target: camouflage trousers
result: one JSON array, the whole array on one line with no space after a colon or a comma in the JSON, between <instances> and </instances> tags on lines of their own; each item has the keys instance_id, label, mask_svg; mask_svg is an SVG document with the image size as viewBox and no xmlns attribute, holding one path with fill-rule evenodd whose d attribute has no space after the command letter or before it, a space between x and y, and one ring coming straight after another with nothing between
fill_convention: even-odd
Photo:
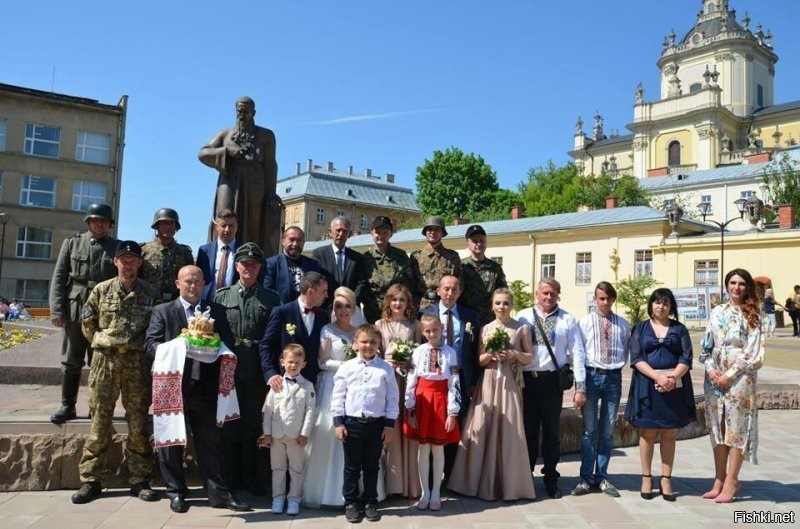
<instances>
[{"instance_id":1,"label":"camouflage trousers","mask_svg":"<svg viewBox=\"0 0 800 529\"><path fill-rule=\"evenodd\" d=\"M147 413L150 401L151 388L146 383L144 367L146 360L143 352L130 351L122 353L106 349L95 349L89 374L89 387L93 408L90 434L85 443L79 469L81 481L86 482L94 481L101 482L106 473L107 454L112 442L113 426L113 415L117 398L121 395L123 407L125 408L128 427L128 434L124 454L129 468L129 483L135 484L150 478L153 459L153 448L147 426Z\"/></svg>"}]
</instances>

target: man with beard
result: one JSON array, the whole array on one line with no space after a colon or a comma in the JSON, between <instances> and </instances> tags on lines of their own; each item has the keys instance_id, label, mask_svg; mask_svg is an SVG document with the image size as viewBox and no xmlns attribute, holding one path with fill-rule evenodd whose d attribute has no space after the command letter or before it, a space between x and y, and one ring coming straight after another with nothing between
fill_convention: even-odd
<instances>
[{"instance_id":1,"label":"man with beard","mask_svg":"<svg viewBox=\"0 0 800 529\"><path fill-rule=\"evenodd\" d=\"M304 274L309 271L320 272L320 266L316 260L302 255L305 239L304 231L295 225L284 230L281 241L283 252L266 259L263 283L264 287L278 292L282 304L292 301L300 295L300 281Z\"/></svg>"},{"instance_id":2,"label":"man with beard","mask_svg":"<svg viewBox=\"0 0 800 529\"><path fill-rule=\"evenodd\" d=\"M155 287L159 293L159 302L165 302L173 300L178 297L178 289L175 282L177 278L179 270L186 265L194 264L191 247L178 243L174 236L181 227L178 214L173 208L161 208L155 212L151 229L156 231L155 239L146 243L141 243L143 262L138 275L145 281Z\"/></svg>"},{"instance_id":3,"label":"man with beard","mask_svg":"<svg viewBox=\"0 0 800 529\"><path fill-rule=\"evenodd\" d=\"M236 103L236 126L221 131L200 150L198 157L202 163L219 171L218 183L213 212L228 208L234 211L238 220L240 240L255 243L262 248L266 256L272 256L279 252L279 227L281 223L282 202L276 193L277 171L275 134L270 130L255 125L254 118L256 112L254 101L248 97L240 97Z\"/></svg>"}]
</instances>

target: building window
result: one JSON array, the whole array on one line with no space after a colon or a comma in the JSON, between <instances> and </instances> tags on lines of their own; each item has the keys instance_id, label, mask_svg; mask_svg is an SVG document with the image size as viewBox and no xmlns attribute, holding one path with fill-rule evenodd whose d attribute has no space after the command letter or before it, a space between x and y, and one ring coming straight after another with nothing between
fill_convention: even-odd
<instances>
[{"instance_id":1,"label":"building window","mask_svg":"<svg viewBox=\"0 0 800 529\"><path fill-rule=\"evenodd\" d=\"M107 187L105 183L82 181L73 181L73 188L72 209L75 211L85 211L90 203L106 203Z\"/></svg>"},{"instance_id":2,"label":"building window","mask_svg":"<svg viewBox=\"0 0 800 529\"><path fill-rule=\"evenodd\" d=\"M28 305L41 306L45 306L48 299L49 291L49 280L18 279L16 283L16 293L14 297Z\"/></svg>"},{"instance_id":3,"label":"building window","mask_svg":"<svg viewBox=\"0 0 800 529\"><path fill-rule=\"evenodd\" d=\"M51 177L28 175L24 175L22 179L20 198L20 205L26 206L48 208L52 209L55 208L55 196L56 184L55 179Z\"/></svg>"},{"instance_id":4,"label":"building window","mask_svg":"<svg viewBox=\"0 0 800 529\"><path fill-rule=\"evenodd\" d=\"M47 229L28 227L19 227L17 240L16 257L20 258L39 259L50 259L52 243L52 231Z\"/></svg>"},{"instance_id":5,"label":"building window","mask_svg":"<svg viewBox=\"0 0 800 529\"><path fill-rule=\"evenodd\" d=\"M338 217L345 218L345 214L344 210L337 210L336 216Z\"/></svg>"},{"instance_id":6,"label":"building window","mask_svg":"<svg viewBox=\"0 0 800 529\"><path fill-rule=\"evenodd\" d=\"M7 131L7 119L0 119L0 152L5 150Z\"/></svg>"},{"instance_id":7,"label":"building window","mask_svg":"<svg viewBox=\"0 0 800 529\"><path fill-rule=\"evenodd\" d=\"M576 284L591 284L591 277L592 257L590 252L578 252L576 255Z\"/></svg>"},{"instance_id":8,"label":"building window","mask_svg":"<svg viewBox=\"0 0 800 529\"><path fill-rule=\"evenodd\" d=\"M369 225L369 220L368 215L364 213L365 214L361 214L360 219L360 228L363 229L367 229Z\"/></svg>"},{"instance_id":9,"label":"building window","mask_svg":"<svg viewBox=\"0 0 800 529\"><path fill-rule=\"evenodd\" d=\"M669 143L668 148L668 166L672 167L681 165L681 147L679 142L676 140Z\"/></svg>"},{"instance_id":10,"label":"building window","mask_svg":"<svg viewBox=\"0 0 800 529\"><path fill-rule=\"evenodd\" d=\"M758 83L757 88L757 107L759 108L763 108L764 106L764 90L762 85Z\"/></svg>"},{"instance_id":11,"label":"building window","mask_svg":"<svg viewBox=\"0 0 800 529\"><path fill-rule=\"evenodd\" d=\"M325 222L325 213L324 208L317 208L316 217L316 222L319 224L324 224Z\"/></svg>"},{"instance_id":12,"label":"building window","mask_svg":"<svg viewBox=\"0 0 800 529\"><path fill-rule=\"evenodd\" d=\"M748 190L744 191L740 191L740 197L743 199L748 199L754 196L755 192L752 190Z\"/></svg>"},{"instance_id":13,"label":"building window","mask_svg":"<svg viewBox=\"0 0 800 529\"><path fill-rule=\"evenodd\" d=\"M706 211L706 215L708 215L712 214L712 204L711 195L701 195L701 198L700 203L702 208ZM708 205L706 206L702 206L706 204Z\"/></svg>"},{"instance_id":14,"label":"building window","mask_svg":"<svg viewBox=\"0 0 800 529\"><path fill-rule=\"evenodd\" d=\"M702 84L698 82L699 83L694 83L690 85L689 89L689 93L692 94L698 92L702 89Z\"/></svg>"},{"instance_id":15,"label":"building window","mask_svg":"<svg viewBox=\"0 0 800 529\"><path fill-rule=\"evenodd\" d=\"M24 146L24 150L25 154L55 158L59 157L60 129L56 127L51 127L39 124L35 124L27 123L26 128Z\"/></svg>"},{"instance_id":16,"label":"building window","mask_svg":"<svg viewBox=\"0 0 800 529\"><path fill-rule=\"evenodd\" d=\"M718 283L719 275L718 260L714 259L715 260L699 260L695 261L694 271L695 279L695 286L716 286Z\"/></svg>"},{"instance_id":17,"label":"building window","mask_svg":"<svg viewBox=\"0 0 800 529\"><path fill-rule=\"evenodd\" d=\"M110 142L110 135L83 131L78 131L77 139L76 152L75 156L77 160L91 163L108 165Z\"/></svg>"},{"instance_id":18,"label":"building window","mask_svg":"<svg viewBox=\"0 0 800 529\"><path fill-rule=\"evenodd\" d=\"M652 250L635 250L634 277L652 277L652 267L653 257Z\"/></svg>"},{"instance_id":19,"label":"building window","mask_svg":"<svg viewBox=\"0 0 800 529\"><path fill-rule=\"evenodd\" d=\"M541 271L540 278L542 279L555 277L555 269L556 263L555 254L543 254L541 258Z\"/></svg>"}]
</instances>

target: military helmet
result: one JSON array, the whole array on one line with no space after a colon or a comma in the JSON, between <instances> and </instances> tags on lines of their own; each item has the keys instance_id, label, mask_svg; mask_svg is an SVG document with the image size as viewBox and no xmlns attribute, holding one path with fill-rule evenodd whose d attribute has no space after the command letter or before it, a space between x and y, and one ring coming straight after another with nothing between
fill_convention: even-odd
<instances>
[{"instance_id":1,"label":"military helmet","mask_svg":"<svg viewBox=\"0 0 800 529\"><path fill-rule=\"evenodd\" d=\"M164 220L173 221L176 223L176 231L181 229L179 218L177 211L171 208L161 208L155 212L151 229L156 229L156 224L160 221Z\"/></svg>"},{"instance_id":2,"label":"military helmet","mask_svg":"<svg viewBox=\"0 0 800 529\"><path fill-rule=\"evenodd\" d=\"M113 211L110 205L102 203L91 203L87 208L85 217L84 218L84 222L88 222L89 219L96 218L109 220L113 224L114 222Z\"/></svg>"},{"instance_id":3,"label":"military helmet","mask_svg":"<svg viewBox=\"0 0 800 529\"><path fill-rule=\"evenodd\" d=\"M437 227L441 228L443 237L447 237L447 232L445 228L445 224L443 218L437 215L433 215L428 217L425 222L425 225L422 230L423 237L429 227Z\"/></svg>"}]
</instances>

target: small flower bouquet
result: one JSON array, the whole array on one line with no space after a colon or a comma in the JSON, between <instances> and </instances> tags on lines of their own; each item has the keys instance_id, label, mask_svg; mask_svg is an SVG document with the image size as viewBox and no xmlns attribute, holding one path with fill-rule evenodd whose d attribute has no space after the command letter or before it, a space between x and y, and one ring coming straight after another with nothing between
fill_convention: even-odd
<instances>
[{"instance_id":1,"label":"small flower bouquet","mask_svg":"<svg viewBox=\"0 0 800 529\"><path fill-rule=\"evenodd\" d=\"M345 360L350 360L356 357L357 353L353 347L352 343L348 343L345 339L341 339L342 343L344 346Z\"/></svg>"},{"instance_id":2,"label":"small flower bouquet","mask_svg":"<svg viewBox=\"0 0 800 529\"><path fill-rule=\"evenodd\" d=\"M503 327L498 326L488 338L485 343L484 346L485 351L495 356L509 348L510 341L508 335Z\"/></svg>"},{"instance_id":3,"label":"small flower bouquet","mask_svg":"<svg viewBox=\"0 0 800 529\"><path fill-rule=\"evenodd\" d=\"M287 323L285 327L286 332L290 336L294 336L297 328L295 324L289 323Z\"/></svg>"},{"instance_id":4,"label":"small flower bouquet","mask_svg":"<svg viewBox=\"0 0 800 529\"><path fill-rule=\"evenodd\" d=\"M410 358L413 351L419 344L415 343L410 340L396 340L392 342L393 346L393 352L391 360L396 363L407 362Z\"/></svg>"}]
</instances>

